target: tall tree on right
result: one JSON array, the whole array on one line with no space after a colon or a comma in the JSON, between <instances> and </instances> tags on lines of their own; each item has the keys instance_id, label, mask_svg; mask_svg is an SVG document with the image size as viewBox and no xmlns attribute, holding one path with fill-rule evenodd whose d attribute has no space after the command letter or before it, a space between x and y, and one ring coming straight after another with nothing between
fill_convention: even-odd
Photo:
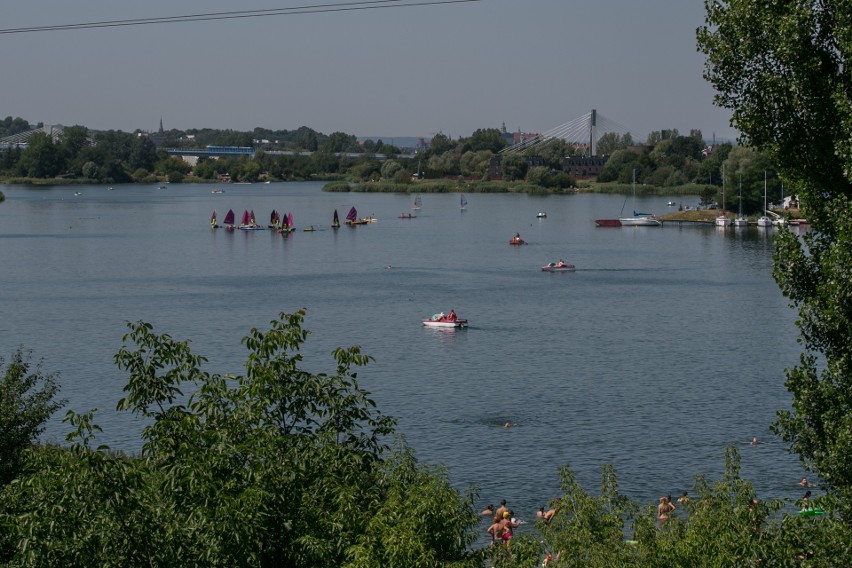
<instances>
[{"instance_id":1,"label":"tall tree on right","mask_svg":"<svg viewBox=\"0 0 852 568\"><path fill-rule=\"evenodd\" d=\"M852 0L822 0L816 3L793 0L705 0L705 25L697 29L698 49L706 55L705 77L716 89L715 103L732 111L732 123L741 133L741 143L768 151L786 184L799 197L812 229L802 238L783 230L776 239L774 276L784 294L799 311L798 325L804 350L798 365L787 371L786 385L793 395L792 409L780 412L774 429L840 499L842 513L852 519L852 400L852 183L852 41Z\"/></svg>"}]
</instances>

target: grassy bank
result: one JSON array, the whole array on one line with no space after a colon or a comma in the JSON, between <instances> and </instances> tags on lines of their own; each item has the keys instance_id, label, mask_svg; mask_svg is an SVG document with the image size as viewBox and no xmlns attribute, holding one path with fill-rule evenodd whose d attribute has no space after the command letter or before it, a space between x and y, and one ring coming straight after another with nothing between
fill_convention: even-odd
<instances>
[{"instance_id":1,"label":"grassy bank","mask_svg":"<svg viewBox=\"0 0 852 568\"><path fill-rule=\"evenodd\" d=\"M352 183L344 181L330 182L323 187L323 191L332 192L416 193L508 193L547 194L572 194L581 192L592 193L623 194L633 193L632 184L602 183L586 181L578 182L577 187L572 189L550 188L528 183L524 181L507 182L503 181L460 181L443 179L441 180L427 180L408 183L374 182ZM699 195L704 186L696 184L688 184L683 186L671 187L664 187L644 185L636 186L636 194L641 196L656 195Z\"/></svg>"},{"instance_id":2,"label":"grassy bank","mask_svg":"<svg viewBox=\"0 0 852 568\"><path fill-rule=\"evenodd\" d=\"M1 179L0 182L7 185L27 185L44 186L67 185L84 185L103 184L100 181L86 178L65 179L53 178L42 178L21 177Z\"/></svg>"}]
</instances>

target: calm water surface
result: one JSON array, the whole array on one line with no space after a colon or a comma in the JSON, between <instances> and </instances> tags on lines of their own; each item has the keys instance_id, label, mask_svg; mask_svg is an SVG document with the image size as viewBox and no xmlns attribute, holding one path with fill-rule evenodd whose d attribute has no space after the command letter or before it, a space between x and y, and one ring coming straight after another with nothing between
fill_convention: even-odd
<instances>
[{"instance_id":1,"label":"calm water surface","mask_svg":"<svg viewBox=\"0 0 852 568\"><path fill-rule=\"evenodd\" d=\"M690 489L695 474L720 475L725 444L741 445L744 476L754 481L761 497L798 498L801 467L767 429L778 409L790 406L782 372L798 360L794 315L771 278L772 238L755 228L718 230L714 227L595 228L594 218L618 216L623 196L589 195L546 196L468 194L468 210L460 211L458 194L425 195L416 219L397 218L411 209L411 195L322 193L318 183L227 185L225 194L211 194L211 186L77 186L42 189L2 187L7 199L0 208L0 354L6 357L21 344L61 375L62 395L77 412L97 407L104 443L131 451L139 448L139 425L131 416L113 412L127 377L112 364L128 319L150 321L158 332L191 339L194 351L209 358L211 371L240 373L247 352L238 341L253 327L264 328L279 312L307 308L306 368L333 372L332 348L356 343L377 360L358 375L384 412L399 418L399 429L424 461L444 463L457 487L478 486L482 505L504 499L525 519L558 492L557 466L569 463L586 489L597 494L601 463L614 463L622 491L643 502ZM210 231L209 218L215 208L221 220L230 207L238 214L251 208L264 223L272 209L293 212L296 226L318 225L316 233L298 231L286 239L268 232ZM450 307L472 322L468 330L423 329L418 320ZM329 226L335 207L343 218L351 205L379 222L332 232ZM538 267L559 257L578 266L574 273L543 273ZM640 209L664 213L669 196L639 201ZM67 427L51 422L45 438L62 441ZM512 248L506 243L518 230L529 245ZM752 448L747 442L753 435L768 442Z\"/></svg>"}]
</instances>

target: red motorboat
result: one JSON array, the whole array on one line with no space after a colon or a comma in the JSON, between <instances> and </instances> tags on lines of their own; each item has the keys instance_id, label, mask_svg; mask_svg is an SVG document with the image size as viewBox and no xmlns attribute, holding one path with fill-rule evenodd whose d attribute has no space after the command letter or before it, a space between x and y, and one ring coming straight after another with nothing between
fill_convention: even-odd
<instances>
[{"instance_id":1,"label":"red motorboat","mask_svg":"<svg viewBox=\"0 0 852 568\"><path fill-rule=\"evenodd\" d=\"M525 241L520 237L519 233L516 233L516 234L509 242L510 245L521 245L525 244Z\"/></svg>"}]
</instances>

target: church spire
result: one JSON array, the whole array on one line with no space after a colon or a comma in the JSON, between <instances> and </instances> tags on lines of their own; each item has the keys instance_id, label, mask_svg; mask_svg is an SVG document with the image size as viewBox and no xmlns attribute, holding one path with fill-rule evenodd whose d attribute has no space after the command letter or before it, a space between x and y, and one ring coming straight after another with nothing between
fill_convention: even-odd
<instances>
[{"instance_id":1,"label":"church spire","mask_svg":"<svg viewBox=\"0 0 852 568\"><path fill-rule=\"evenodd\" d=\"M164 131L163 125L162 116L161 116L159 124L159 132L161 135Z\"/></svg>"}]
</instances>

